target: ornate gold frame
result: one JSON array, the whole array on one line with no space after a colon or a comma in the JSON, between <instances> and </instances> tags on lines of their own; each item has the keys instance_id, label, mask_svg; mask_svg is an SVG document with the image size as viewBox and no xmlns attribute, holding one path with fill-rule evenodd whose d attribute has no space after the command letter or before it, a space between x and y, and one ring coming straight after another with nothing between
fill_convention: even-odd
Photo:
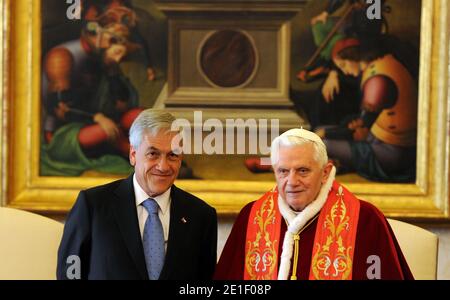
<instances>
[{"instance_id":1,"label":"ornate gold frame","mask_svg":"<svg viewBox=\"0 0 450 300\"><path fill-rule=\"evenodd\" d=\"M108 182L117 178L75 178L41 177L38 173L39 151L39 123L40 99L39 95L41 54L40 39L40 1L32 0L0 0L1 10L1 39L3 43L1 49L1 92L3 100L0 104L0 129L1 143L0 152L2 171L0 175L1 185L1 205L40 212L45 214L64 213L69 210L80 189ZM447 0L422 0L421 41L419 101L417 179L415 184L343 183L351 190L363 199L368 200L380 208L390 217L430 221L438 221L449 220L449 121L449 46L450 6ZM246 203L259 197L273 186L273 182L216 181L206 180L195 181L180 180L176 184L204 199L216 208L220 214L235 213Z\"/></svg>"}]
</instances>

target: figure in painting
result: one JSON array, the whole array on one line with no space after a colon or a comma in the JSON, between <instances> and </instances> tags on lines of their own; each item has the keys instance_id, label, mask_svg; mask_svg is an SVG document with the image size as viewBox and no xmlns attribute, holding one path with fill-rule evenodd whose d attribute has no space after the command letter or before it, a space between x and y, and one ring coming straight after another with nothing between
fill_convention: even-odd
<instances>
[{"instance_id":1,"label":"figure in painting","mask_svg":"<svg viewBox=\"0 0 450 300\"><path fill-rule=\"evenodd\" d=\"M336 125L341 123L344 116L359 113L360 97L357 78L342 73L333 63L331 52L334 46L338 41L350 37L361 39L373 39L387 32L387 23L383 17L379 20L369 20L366 15L366 1L329 0L326 10L311 19L311 29L317 50L308 61L303 69L298 72L297 78L303 82L308 83L322 78L326 78L318 91L314 93L312 100L304 95L293 95L293 100L297 107L305 112L312 129L320 125ZM382 0L382 12L390 11Z\"/></svg>"},{"instance_id":2,"label":"figure in painting","mask_svg":"<svg viewBox=\"0 0 450 300\"><path fill-rule=\"evenodd\" d=\"M165 32L165 20L155 13L153 7L148 10L135 7L131 0L81 0L81 19L78 25L80 34L78 38L57 43L46 51L43 58L42 93L43 104L42 119L44 120L41 144L40 174L46 176L79 176L88 171L110 174L129 174L133 170L128 161L129 150L128 133L131 124L144 107L154 104L165 79L163 72L165 62L163 51L165 42L161 34ZM192 171L183 160L178 178L194 178ZM148 41L154 38L158 46L150 49ZM158 55L158 61L152 59L152 53ZM141 72L141 65L145 67L145 74ZM145 40L141 31L145 29Z\"/></svg>"},{"instance_id":3,"label":"figure in painting","mask_svg":"<svg viewBox=\"0 0 450 300\"><path fill-rule=\"evenodd\" d=\"M333 64L331 56L332 49L337 42L348 37L372 37L381 35L387 26L384 17L380 20L368 20L366 16L366 1L329 0L325 10L311 19L311 30L316 50L303 69L297 73L297 79L307 84L319 80L323 81L319 89L308 93L291 90L291 98L297 111L306 117L312 130L323 125L333 126L341 124L347 116L358 114L360 105L359 79L345 74ZM266 173L271 172L271 166L261 165L258 156L246 160L245 165L252 173ZM389 11L383 0L382 7L383 11Z\"/></svg>"},{"instance_id":4,"label":"figure in painting","mask_svg":"<svg viewBox=\"0 0 450 300\"><path fill-rule=\"evenodd\" d=\"M362 93L360 115L349 120L346 126L318 128L316 132L323 138L329 152L330 158L336 160L342 171L355 171L360 175L371 180L391 182L409 182L415 180L415 168L417 113L417 85L412 75L404 65L382 46L384 41L379 40L363 45L358 39L347 39L337 43L333 49L333 62L345 74L356 77L361 76L361 89Z\"/></svg>"},{"instance_id":5,"label":"figure in painting","mask_svg":"<svg viewBox=\"0 0 450 300\"><path fill-rule=\"evenodd\" d=\"M87 15L90 19L82 29L80 38L54 47L45 55L43 65L44 72L43 77L44 121L44 140L41 155L41 175L61 175L76 176L87 170L94 170L110 173L128 173L132 170L126 158L129 151L128 130L134 119L142 109L138 107L138 96L136 90L121 70L119 64L127 54L136 50L140 46L130 41L131 31L136 19L133 10L117 4L108 6L105 11L95 17L96 22L92 22L93 14ZM92 11L92 6L83 6L88 12Z\"/></svg>"},{"instance_id":6,"label":"figure in painting","mask_svg":"<svg viewBox=\"0 0 450 300\"><path fill-rule=\"evenodd\" d=\"M86 8L82 10L82 14L83 26L88 28L90 27L94 29L98 28L98 22L104 13L113 8L119 13L128 12L132 12L132 18L126 18L123 22L129 27L130 33L130 40L137 44L142 48L144 56L143 55L144 63L147 68L147 78L151 81L155 80L156 75L155 70L152 66L152 61L151 52L149 51L149 47L146 41L143 37L138 27L134 8L130 0L84 0L81 5Z\"/></svg>"},{"instance_id":7,"label":"figure in painting","mask_svg":"<svg viewBox=\"0 0 450 300\"><path fill-rule=\"evenodd\" d=\"M416 135L417 119L417 90L418 58L417 51L407 43L388 33L388 26L384 14L391 11L386 1L382 1L382 18L373 20L367 18L365 1L335 1L329 0L327 9L311 19L311 27L316 50L303 69L298 72L297 78L306 84L319 79L324 79L323 83L317 91L308 94L293 91L291 96L296 107L308 119L311 128L324 139L331 158L337 166L338 174L353 172L369 180L385 182L410 182L415 180ZM246 161L247 168L255 172L270 172L270 166L261 166L258 159L250 159Z\"/></svg>"}]
</instances>

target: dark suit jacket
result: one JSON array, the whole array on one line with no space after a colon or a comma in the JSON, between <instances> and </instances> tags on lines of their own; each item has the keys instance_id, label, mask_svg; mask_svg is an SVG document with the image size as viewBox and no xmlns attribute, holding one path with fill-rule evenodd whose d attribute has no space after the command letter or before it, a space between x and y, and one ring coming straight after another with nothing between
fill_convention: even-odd
<instances>
[{"instance_id":1,"label":"dark suit jacket","mask_svg":"<svg viewBox=\"0 0 450 300\"><path fill-rule=\"evenodd\" d=\"M66 221L63 236L58 252L57 279L67 279L67 270L73 271L73 261L66 259L72 255L76 255L80 258L81 268L81 279L148 279L144 253L138 222L133 185L133 177L131 177L104 185L81 191ZM215 209L196 197L180 189L173 185L171 191L170 223L169 234L165 263L159 279L178 279L182 280L211 279L216 265L217 233L217 217Z\"/></svg>"}]
</instances>

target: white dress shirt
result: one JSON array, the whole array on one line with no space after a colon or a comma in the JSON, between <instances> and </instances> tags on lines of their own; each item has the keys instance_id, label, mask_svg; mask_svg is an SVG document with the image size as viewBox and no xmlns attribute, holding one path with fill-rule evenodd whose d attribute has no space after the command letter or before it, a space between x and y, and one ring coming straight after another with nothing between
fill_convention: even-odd
<instances>
[{"instance_id":1,"label":"white dress shirt","mask_svg":"<svg viewBox=\"0 0 450 300\"><path fill-rule=\"evenodd\" d=\"M169 232L170 216L170 210L171 200L170 195L171 189L170 187L167 191L160 195L155 197L149 197L139 184L136 179L135 173L133 177L133 182L136 204L137 213L141 238L142 240L145 225L148 215L148 211L140 204L149 198L154 199L157 203L159 207L158 210L158 215L161 221L164 234L165 246L165 250L167 251L168 236Z\"/></svg>"}]
</instances>

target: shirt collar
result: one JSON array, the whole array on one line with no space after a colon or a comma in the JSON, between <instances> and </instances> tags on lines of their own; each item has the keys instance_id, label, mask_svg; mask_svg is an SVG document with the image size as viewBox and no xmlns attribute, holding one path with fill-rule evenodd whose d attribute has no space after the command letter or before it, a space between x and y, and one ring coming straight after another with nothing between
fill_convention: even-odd
<instances>
[{"instance_id":1,"label":"shirt collar","mask_svg":"<svg viewBox=\"0 0 450 300\"><path fill-rule=\"evenodd\" d=\"M150 198L154 199L157 203L163 215L167 212L170 203L170 199L171 187L163 193L155 197L149 197L145 191L142 188L138 182L136 178L136 175L134 173L133 178L133 183L134 191L135 195L136 205L137 206L141 205L144 201Z\"/></svg>"}]
</instances>

